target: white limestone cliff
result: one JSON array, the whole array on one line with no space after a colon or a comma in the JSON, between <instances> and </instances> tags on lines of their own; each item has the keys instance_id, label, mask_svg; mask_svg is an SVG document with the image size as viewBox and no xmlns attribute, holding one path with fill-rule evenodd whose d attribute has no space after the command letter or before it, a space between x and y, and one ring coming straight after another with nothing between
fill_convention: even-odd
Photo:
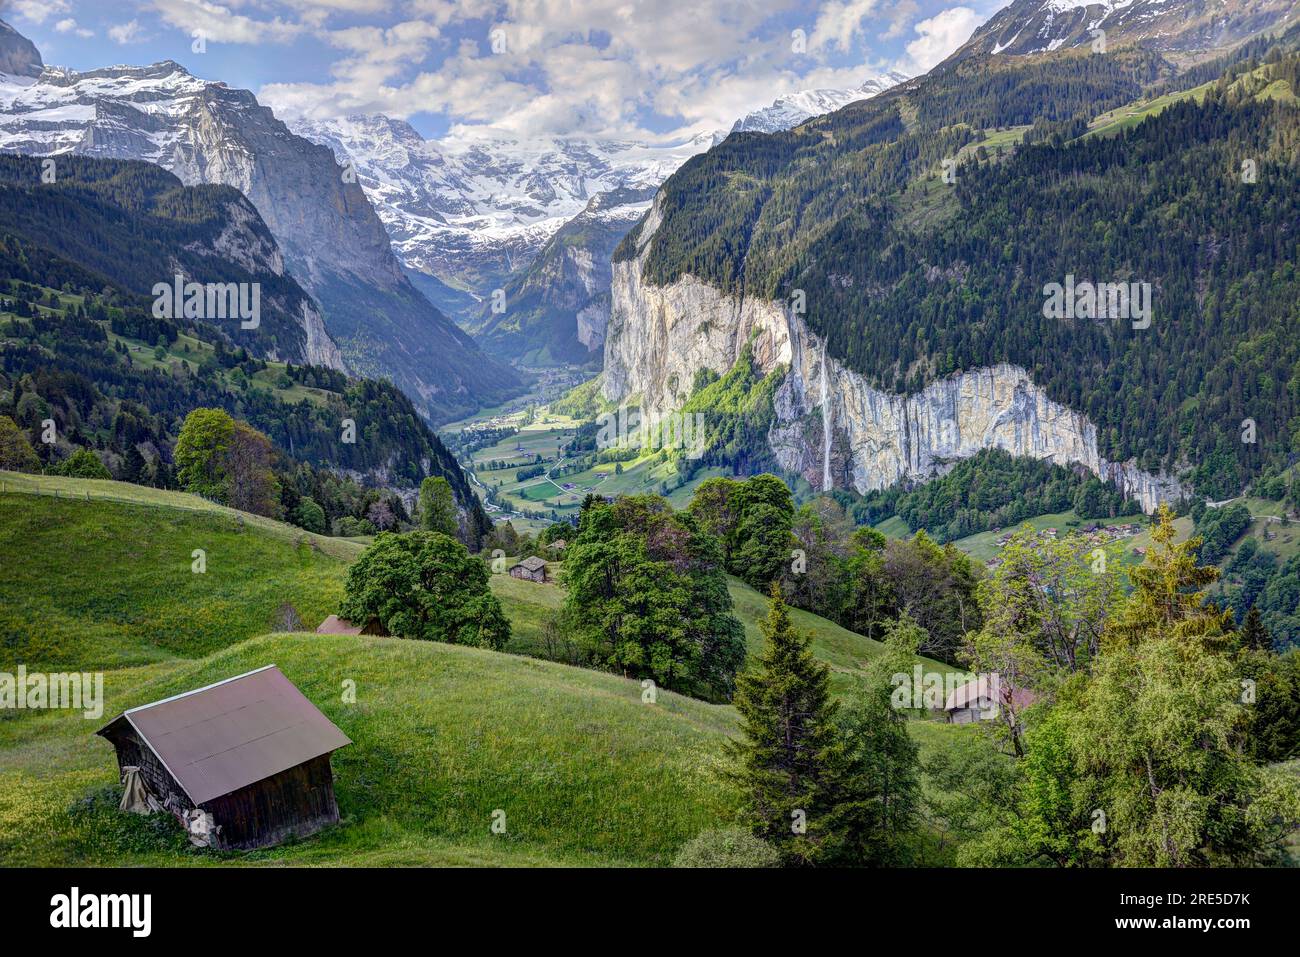
<instances>
[{"instance_id":1,"label":"white limestone cliff","mask_svg":"<svg viewBox=\"0 0 1300 957\"><path fill-rule=\"evenodd\" d=\"M637 258L614 264L610 318L606 335L602 392L612 402L638 401L646 410L661 414L678 408L689 395L698 369L726 374L750 342L755 363L763 373L786 371L775 397L775 421L767 440L780 467L803 476L818 490L827 482L861 492L888 487L902 480L924 480L943 474L954 462L991 448L1088 470L1099 477L1110 480L1149 511L1182 493L1176 479L1142 472L1134 462L1112 463L1099 455L1097 429L1084 415L1050 399L1022 368L1005 363L969 370L932 382L920 392L906 396L881 391L827 353L823 342L784 303L733 297L688 275L663 287L644 281L641 268L660 217L657 200L638 235Z\"/></svg>"}]
</instances>

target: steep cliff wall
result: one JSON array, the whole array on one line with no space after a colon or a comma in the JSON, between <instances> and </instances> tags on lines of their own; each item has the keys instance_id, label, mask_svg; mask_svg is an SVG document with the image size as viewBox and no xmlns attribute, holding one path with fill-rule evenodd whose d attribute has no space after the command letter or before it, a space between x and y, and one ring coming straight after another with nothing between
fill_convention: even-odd
<instances>
[{"instance_id":1,"label":"steep cliff wall","mask_svg":"<svg viewBox=\"0 0 1300 957\"><path fill-rule=\"evenodd\" d=\"M927 479L943 473L952 462L991 447L1064 465L1082 465L1101 478L1110 479L1149 510L1181 493L1176 480L1142 472L1133 461L1113 464L1098 454L1097 429L1084 415L1049 399L1024 369L1004 363L967 371L934 382L915 395L901 396L878 390L832 356L803 320L781 303L761 300L739 300L689 276L661 288L642 279L641 265L660 217L656 202L637 237L637 258L614 264L610 320L606 336L602 390L607 401L636 400L657 414L675 409L688 397L697 371L707 368L722 375L734 364L746 342L751 342L755 361L765 373L784 367L789 370L775 396L775 421L767 440L781 467L802 475L815 487L851 487L860 492L887 487L903 479Z\"/></svg>"}]
</instances>

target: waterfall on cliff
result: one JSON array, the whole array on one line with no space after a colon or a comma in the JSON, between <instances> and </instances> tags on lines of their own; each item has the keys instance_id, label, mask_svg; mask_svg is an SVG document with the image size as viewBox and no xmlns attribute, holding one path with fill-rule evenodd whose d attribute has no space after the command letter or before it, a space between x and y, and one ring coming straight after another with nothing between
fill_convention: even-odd
<instances>
[{"instance_id":1,"label":"waterfall on cliff","mask_svg":"<svg viewBox=\"0 0 1300 957\"><path fill-rule=\"evenodd\" d=\"M823 432L823 492L832 490L831 469L831 415L826 360L826 346L824 345L821 360L820 376L821 401Z\"/></svg>"}]
</instances>

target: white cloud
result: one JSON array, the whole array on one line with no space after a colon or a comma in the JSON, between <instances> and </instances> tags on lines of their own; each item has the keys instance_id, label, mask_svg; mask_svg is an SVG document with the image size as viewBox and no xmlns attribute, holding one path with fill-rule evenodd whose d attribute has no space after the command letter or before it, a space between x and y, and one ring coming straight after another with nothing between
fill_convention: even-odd
<instances>
[{"instance_id":1,"label":"white cloud","mask_svg":"<svg viewBox=\"0 0 1300 957\"><path fill-rule=\"evenodd\" d=\"M823 5L818 16L808 43L812 50L821 50L832 46L844 51L851 49L853 38L863 30L864 22L874 14L878 0L834 0Z\"/></svg>"},{"instance_id":2,"label":"white cloud","mask_svg":"<svg viewBox=\"0 0 1300 957\"><path fill-rule=\"evenodd\" d=\"M914 28L919 37L906 44L906 58L900 62L899 68L906 72L924 73L943 60L965 42L984 18L968 7L958 6L947 9L932 17L917 23Z\"/></svg>"},{"instance_id":3,"label":"white cloud","mask_svg":"<svg viewBox=\"0 0 1300 957\"><path fill-rule=\"evenodd\" d=\"M127 23L111 26L107 32L109 37L119 44L129 44L135 42L140 42L144 39L142 30L137 19L133 19Z\"/></svg>"},{"instance_id":4,"label":"white cloud","mask_svg":"<svg viewBox=\"0 0 1300 957\"><path fill-rule=\"evenodd\" d=\"M55 31L61 33L75 33L78 37L87 38L94 35L93 31L79 26L77 22L74 18L69 17L56 22L54 26Z\"/></svg>"},{"instance_id":5,"label":"white cloud","mask_svg":"<svg viewBox=\"0 0 1300 957\"><path fill-rule=\"evenodd\" d=\"M206 0L152 0L152 7L163 22L190 35L199 30L207 40L216 42L258 44L287 42L307 32L313 24L323 23L326 15L319 0L312 0L298 5L304 7L302 22L287 20L279 16L266 20L259 20L236 12L230 7ZM231 6L243 6L243 0L232 0Z\"/></svg>"},{"instance_id":6,"label":"white cloud","mask_svg":"<svg viewBox=\"0 0 1300 957\"><path fill-rule=\"evenodd\" d=\"M925 69L965 38L978 18L967 6L957 6L914 25L914 19L944 0L137 0L139 19L112 29L109 35L120 44L140 40L142 28L202 32L209 41L255 45L319 43L335 51L327 73L307 81L271 82L257 91L264 102L286 116L382 112L403 119L419 113L439 114L451 129L486 125L506 135L682 136L729 127L735 118L784 94L806 89L854 87L888 65L912 74ZM806 52L792 52L789 29L800 24L810 33ZM494 53L489 35L496 29L505 37L505 49ZM883 42L889 52L871 54Z\"/></svg>"},{"instance_id":7,"label":"white cloud","mask_svg":"<svg viewBox=\"0 0 1300 957\"><path fill-rule=\"evenodd\" d=\"M42 24L51 16L69 12L69 5L68 0L11 0L3 6L4 17L9 17L9 11L13 11L18 17L36 24Z\"/></svg>"}]
</instances>

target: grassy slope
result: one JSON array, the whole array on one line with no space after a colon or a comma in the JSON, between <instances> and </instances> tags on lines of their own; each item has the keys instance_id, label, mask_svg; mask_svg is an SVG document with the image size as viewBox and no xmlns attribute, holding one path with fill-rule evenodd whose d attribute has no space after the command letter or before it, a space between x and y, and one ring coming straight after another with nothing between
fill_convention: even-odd
<instances>
[{"instance_id":1,"label":"grassy slope","mask_svg":"<svg viewBox=\"0 0 1300 957\"><path fill-rule=\"evenodd\" d=\"M429 865L666 864L690 836L728 821L736 797L714 772L737 719L734 710L660 692L654 705L644 704L638 681L530 658L423 642L348 636L261 635L280 601L292 600L308 625L335 608L347 562L297 542L315 540L295 528L238 514L188 496L115 483L2 474L8 490L0 496L0 553L25 557L0 582L0 665L105 667L105 715L96 721L65 712L0 711L0 863L111 865L245 863ZM337 790L345 825L305 842L237 856L193 851L166 818L141 819L117 813L116 769L110 747L91 732L120 710L270 663L275 663L357 743L335 756ZM512 622L518 649L534 648L546 619L562 602L562 589L494 575L491 583ZM813 633L815 651L835 668L835 686L843 690L880 645L797 609L794 622ZM752 651L758 650L766 600L743 583L731 581L730 589ZM189 571L193 547L208 549L207 575ZM945 728L918 728L923 749L943 742ZM494 836L489 827L494 809L506 811L507 834ZM340 690L347 679L356 682L356 704L344 704ZM323 544L356 554L360 545L327 539Z\"/></svg>"},{"instance_id":2,"label":"grassy slope","mask_svg":"<svg viewBox=\"0 0 1300 957\"><path fill-rule=\"evenodd\" d=\"M10 557L0 578L0 658L39 667L105 668L200 656L272 629L280 604L291 602L305 624L312 627L338 606L346 570L345 555L359 554L361 545L311 535L293 527L215 506L194 497L105 481L0 474L0 553ZM192 569L194 549L206 551L206 573L196 574Z\"/></svg>"},{"instance_id":3,"label":"grassy slope","mask_svg":"<svg viewBox=\"0 0 1300 957\"><path fill-rule=\"evenodd\" d=\"M90 733L99 724L76 715L19 713L0 723L0 864L194 864L218 861L341 864L664 864L689 837L727 817L733 798L709 771L734 720L733 711L661 692L655 705L642 703L640 684L613 676L521 657L432 643L349 636L269 635L235 645L204 659L112 671L106 677L107 714L273 662L357 743L335 754L336 791L345 825L306 842L250 854L224 855L192 852L165 820L143 821L115 811L116 770L110 746ZM339 690L346 679L356 682L356 704L343 704ZM506 834L489 831L494 809L506 811Z\"/></svg>"}]
</instances>

